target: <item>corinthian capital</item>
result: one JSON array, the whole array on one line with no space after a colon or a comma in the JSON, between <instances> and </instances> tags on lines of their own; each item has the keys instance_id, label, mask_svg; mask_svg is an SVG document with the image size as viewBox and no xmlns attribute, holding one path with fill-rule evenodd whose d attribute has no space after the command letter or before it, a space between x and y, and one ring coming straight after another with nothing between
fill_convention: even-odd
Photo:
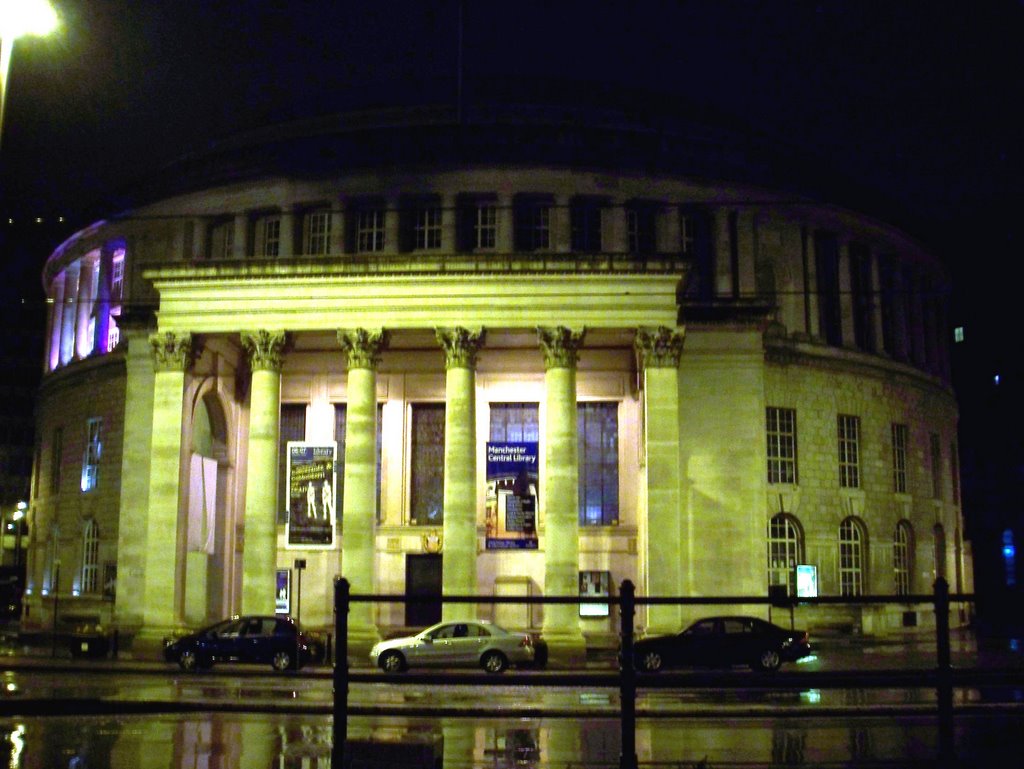
<instances>
[{"instance_id":1,"label":"corinthian capital","mask_svg":"<svg viewBox=\"0 0 1024 769\"><path fill-rule=\"evenodd\" d=\"M634 346L640 357L642 368L673 368L678 367L683 345L683 336L677 331L663 326L656 328L638 328L634 342Z\"/></svg>"},{"instance_id":2,"label":"corinthian capital","mask_svg":"<svg viewBox=\"0 0 1024 769\"><path fill-rule=\"evenodd\" d=\"M154 358L156 371L185 371L192 362L192 334L178 334L171 332L162 332L149 335L149 339Z\"/></svg>"},{"instance_id":3,"label":"corinthian capital","mask_svg":"<svg viewBox=\"0 0 1024 769\"><path fill-rule=\"evenodd\" d=\"M257 330L253 332L242 332L241 337L242 344L247 353L252 370L280 371L282 367L282 355L286 340L286 332L280 331Z\"/></svg>"},{"instance_id":4,"label":"corinthian capital","mask_svg":"<svg viewBox=\"0 0 1024 769\"><path fill-rule=\"evenodd\" d=\"M380 353L386 348L388 341L388 333L383 329L368 329L359 328L346 330L337 330L337 339L347 356L348 369L362 368L375 370L380 361Z\"/></svg>"},{"instance_id":5,"label":"corinthian capital","mask_svg":"<svg viewBox=\"0 0 1024 769\"><path fill-rule=\"evenodd\" d=\"M585 329L571 329L560 326L555 327L539 327L537 331L546 369L557 368L575 368L585 335Z\"/></svg>"},{"instance_id":6,"label":"corinthian capital","mask_svg":"<svg viewBox=\"0 0 1024 769\"><path fill-rule=\"evenodd\" d=\"M437 340L445 352L446 364L446 369L459 368L475 369L477 354L484 341L485 334L482 329L468 329L460 327L435 330Z\"/></svg>"}]
</instances>

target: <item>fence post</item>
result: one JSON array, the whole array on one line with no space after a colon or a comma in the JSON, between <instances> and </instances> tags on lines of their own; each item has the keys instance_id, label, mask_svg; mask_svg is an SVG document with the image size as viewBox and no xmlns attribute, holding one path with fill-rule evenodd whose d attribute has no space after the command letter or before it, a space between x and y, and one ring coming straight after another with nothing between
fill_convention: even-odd
<instances>
[{"instance_id":1,"label":"fence post","mask_svg":"<svg viewBox=\"0 0 1024 769\"><path fill-rule=\"evenodd\" d=\"M332 766L341 769L344 765L344 757L347 733L348 679L349 671L347 657L347 632L350 586L345 578L338 576L335 580L334 600L335 620L335 656L333 672L333 723Z\"/></svg>"},{"instance_id":2,"label":"fence post","mask_svg":"<svg viewBox=\"0 0 1024 769\"><path fill-rule=\"evenodd\" d=\"M934 605L936 621L937 663L937 693L939 728L939 753L940 765L952 765L955 760L955 747L953 717L951 656L950 645L949 610L950 606L948 582L939 576L934 583Z\"/></svg>"},{"instance_id":3,"label":"fence post","mask_svg":"<svg viewBox=\"0 0 1024 769\"><path fill-rule=\"evenodd\" d=\"M636 732L636 676L633 655L634 642L635 586L629 579L622 581L620 588L620 622L621 628L620 681L620 718L621 740L620 769L637 769L638 761L635 742Z\"/></svg>"}]
</instances>

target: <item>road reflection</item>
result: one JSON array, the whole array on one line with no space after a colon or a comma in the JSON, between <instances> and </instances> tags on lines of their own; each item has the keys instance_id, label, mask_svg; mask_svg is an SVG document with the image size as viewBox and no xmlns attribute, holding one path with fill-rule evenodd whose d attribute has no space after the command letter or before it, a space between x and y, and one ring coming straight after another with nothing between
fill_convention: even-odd
<instances>
[{"instance_id":1,"label":"road reflection","mask_svg":"<svg viewBox=\"0 0 1024 769\"><path fill-rule=\"evenodd\" d=\"M8 719L0 723L0 766L16 769L61 769L78 766L98 769L324 769L331 766L331 720L324 716L214 713L158 716ZM637 753L641 767L819 766L823 764L889 766L928 765L935 761L936 733L931 719L873 718L853 719L657 719L640 721L637 730ZM573 769L618 767L621 742L617 719L436 719L432 718L352 718L349 724L349 756L354 765L420 767L452 769ZM957 746L961 758L986 767L1018 766L1003 759L999 735L1024 725L1024 717L957 718Z\"/></svg>"}]
</instances>

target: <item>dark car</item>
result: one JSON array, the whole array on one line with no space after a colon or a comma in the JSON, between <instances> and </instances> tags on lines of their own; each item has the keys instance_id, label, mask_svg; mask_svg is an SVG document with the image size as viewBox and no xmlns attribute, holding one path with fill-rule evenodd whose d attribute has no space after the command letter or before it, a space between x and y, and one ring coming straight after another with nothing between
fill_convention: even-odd
<instances>
[{"instance_id":1,"label":"dark car","mask_svg":"<svg viewBox=\"0 0 1024 769\"><path fill-rule=\"evenodd\" d=\"M316 644L303 634L294 621L286 617L264 616L236 616L170 642L164 648L165 659L170 662L177 662L183 670L188 671L211 667L214 663L230 661L271 665L277 671L299 668L316 658Z\"/></svg>"},{"instance_id":2,"label":"dark car","mask_svg":"<svg viewBox=\"0 0 1024 769\"><path fill-rule=\"evenodd\" d=\"M786 630L762 619L746 616L708 617L697 621L678 634L646 637L634 643L634 664L638 670L652 672L671 667L726 667L736 665L746 665L757 670L776 671L784 661L794 661L810 654L810 646L807 632L800 630Z\"/></svg>"}]
</instances>

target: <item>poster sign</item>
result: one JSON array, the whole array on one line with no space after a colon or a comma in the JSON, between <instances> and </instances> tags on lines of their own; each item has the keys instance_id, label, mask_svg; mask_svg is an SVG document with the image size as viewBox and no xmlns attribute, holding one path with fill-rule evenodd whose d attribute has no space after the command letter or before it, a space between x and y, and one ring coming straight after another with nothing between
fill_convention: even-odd
<instances>
[{"instance_id":1,"label":"poster sign","mask_svg":"<svg viewBox=\"0 0 1024 769\"><path fill-rule=\"evenodd\" d=\"M287 569L278 569L276 572L276 600L275 613L288 615L290 611L290 578L291 572Z\"/></svg>"},{"instance_id":2,"label":"poster sign","mask_svg":"<svg viewBox=\"0 0 1024 769\"><path fill-rule=\"evenodd\" d=\"M799 564L795 566L796 572L796 593L798 598L814 598L818 597L817 567L815 565L803 564Z\"/></svg>"},{"instance_id":3,"label":"poster sign","mask_svg":"<svg viewBox=\"0 0 1024 769\"><path fill-rule=\"evenodd\" d=\"M286 547L293 549L326 549L333 547L336 516L335 500L336 484L335 462L337 443L313 443L289 441L287 445L287 466L288 504L286 530Z\"/></svg>"},{"instance_id":4,"label":"poster sign","mask_svg":"<svg viewBox=\"0 0 1024 769\"><path fill-rule=\"evenodd\" d=\"M579 571L579 593L581 597L593 598L610 596L610 571ZM581 617L607 617L609 613L609 604L605 603L588 602L579 604L579 613Z\"/></svg>"},{"instance_id":5,"label":"poster sign","mask_svg":"<svg viewBox=\"0 0 1024 769\"><path fill-rule=\"evenodd\" d=\"M488 442L486 446L487 453L486 474L487 487L486 496L486 549L538 549L537 521L538 501L538 442Z\"/></svg>"}]
</instances>

